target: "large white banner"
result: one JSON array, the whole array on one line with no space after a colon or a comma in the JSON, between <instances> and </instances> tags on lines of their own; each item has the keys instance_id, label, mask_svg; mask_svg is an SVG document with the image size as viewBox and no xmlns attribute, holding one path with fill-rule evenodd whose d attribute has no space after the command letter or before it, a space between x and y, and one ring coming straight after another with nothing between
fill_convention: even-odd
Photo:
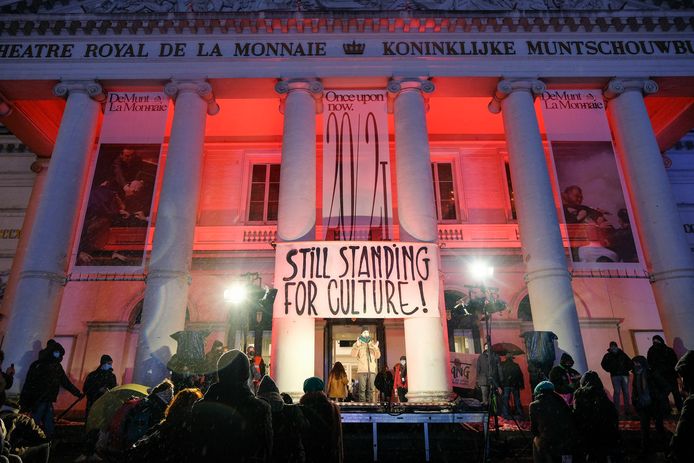
<instances>
[{"instance_id":1,"label":"large white banner","mask_svg":"<svg viewBox=\"0 0 694 463\"><path fill-rule=\"evenodd\" d=\"M377 242L360 241L346 243L325 241L308 242L278 243L276 247L274 287L278 290L273 309L273 317L358 318L397 318L438 317L439 286L438 265L438 248L435 244L381 241Z\"/></svg>"},{"instance_id":2,"label":"large white banner","mask_svg":"<svg viewBox=\"0 0 694 463\"><path fill-rule=\"evenodd\" d=\"M327 90L324 95L323 184L323 238L330 240L369 240L392 239L392 210L391 169L388 138L387 103L386 91L381 90Z\"/></svg>"},{"instance_id":3,"label":"large white banner","mask_svg":"<svg viewBox=\"0 0 694 463\"><path fill-rule=\"evenodd\" d=\"M88 192L85 197L79 235L75 242L71 273L95 273L128 274L143 272L146 245L151 222L151 215L169 104L167 96L163 93L114 92L108 93L97 153L93 162Z\"/></svg>"},{"instance_id":4,"label":"large white banner","mask_svg":"<svg viewBox=\"0 0 694 463\"><path fill-rule=\"evenodd\" d=\"M570 245L570 254L575 268L602 269L625 267L641 267L636 237L633 230L631 209L625 197L622 179L616 160L602 94L599 90L551 90L543 94L541 104L547 135L552 155L562 205L563 217Z\"/></svg>"}]
</instances>

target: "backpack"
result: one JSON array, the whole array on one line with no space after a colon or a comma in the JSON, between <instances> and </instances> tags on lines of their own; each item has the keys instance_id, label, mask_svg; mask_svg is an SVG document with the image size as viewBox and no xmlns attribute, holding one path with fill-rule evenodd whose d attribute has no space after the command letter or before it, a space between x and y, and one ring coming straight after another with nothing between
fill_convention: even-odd
<instances>
[{"instance_id":1,"label":"backpack","mask_svg":"<svg viewBox=\"0 0 694 463\"><path fill-rule=\"evenodd\" d=\"M127 440L126 433L130 416L145 398L132 397L123 403L113 416L106 430L101 430L96 448L98 455L108 460L110 456L121 455L132 443Z\"/></svg>"}]
</instances>

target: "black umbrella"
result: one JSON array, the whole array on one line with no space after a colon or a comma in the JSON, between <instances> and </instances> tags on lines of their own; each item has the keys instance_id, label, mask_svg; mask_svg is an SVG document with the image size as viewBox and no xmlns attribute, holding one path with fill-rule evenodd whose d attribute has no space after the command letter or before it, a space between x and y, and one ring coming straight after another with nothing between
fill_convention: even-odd
<instances>
[{"instance_id":1,"label":"black umbrella","mask_svg":"<svg viewBox=\"0 0 694 463\"><path fill-rule=\"evenodd\" d=\"M509 355L507 354L516 355L523 355L525 352L518 346L512 343L503 342L501 343L496 343L492 345L492 352L493 352L499 355Z\"/></svg>"}]
</instances>

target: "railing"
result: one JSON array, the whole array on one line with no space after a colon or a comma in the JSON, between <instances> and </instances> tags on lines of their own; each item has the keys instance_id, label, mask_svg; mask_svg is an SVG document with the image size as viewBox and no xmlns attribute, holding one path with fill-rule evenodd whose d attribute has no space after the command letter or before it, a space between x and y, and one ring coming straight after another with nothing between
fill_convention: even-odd
<instances>
[{"instance_id":1,"label":"railing","mask_svg":"<svg viewBox=\"0 0 694 463\"><path fill-rule=\"evenodd\" d=\"M277 238L275 225L238 225L236 226L220 226L196 227L194 249L204 251L257 250L269 250ZM438 224L439 243L447 249L456 248L520 248L521 244L518 223L509 224ZM132 240L141 242L144 229L120 231L111 235L107 249L116 250L133 248ZM356 231L352 238L354 240L380 240L383 234L373 230L361 229ZM340 240L340 234L330 229L326 240ZM566 226L561 227L564 246L568 246ZM316 237L320 240L323 234L321 226L316 226ZM392 236L399 236L398 227L394 226L392 230ZM149 233L148 248L150 250L153 233ZM581 239L573 245L581 245Z\"/></svg>"}]
</instances>

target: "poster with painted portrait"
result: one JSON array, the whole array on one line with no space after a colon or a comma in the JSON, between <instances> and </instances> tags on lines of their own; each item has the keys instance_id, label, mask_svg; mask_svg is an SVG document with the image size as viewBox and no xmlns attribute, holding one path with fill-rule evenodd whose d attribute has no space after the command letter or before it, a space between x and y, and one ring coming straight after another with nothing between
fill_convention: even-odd
<instances>
[{"instance_id":1,"label":"poster with painted portrait","mask_svg":"<svg viewBox=\"0 0 694 463\"><path fill-rule=\"evenodd\" d=\"M638 264L640 260L637 250L636 240L632 229L633 223L622 186L611 141L552 141L551 146L556 172L561 201L561 207L570 245L571 260L576 264L586 264L590 266L619 263Z\"/></svg>"},{"instance_id":2,"label":"poster with painted portrait","mask_svg":"<svg viewBox=\"0 0 694 463\"><path fill-rule=\"evenodd\" d=\"M118 272L126 273L143 267L156 181L160 158L161 144L101 144L96 158L81 225L74 265L74 271L79 273L112 272L118 266Z\"/></svg>"}]
</instances>

